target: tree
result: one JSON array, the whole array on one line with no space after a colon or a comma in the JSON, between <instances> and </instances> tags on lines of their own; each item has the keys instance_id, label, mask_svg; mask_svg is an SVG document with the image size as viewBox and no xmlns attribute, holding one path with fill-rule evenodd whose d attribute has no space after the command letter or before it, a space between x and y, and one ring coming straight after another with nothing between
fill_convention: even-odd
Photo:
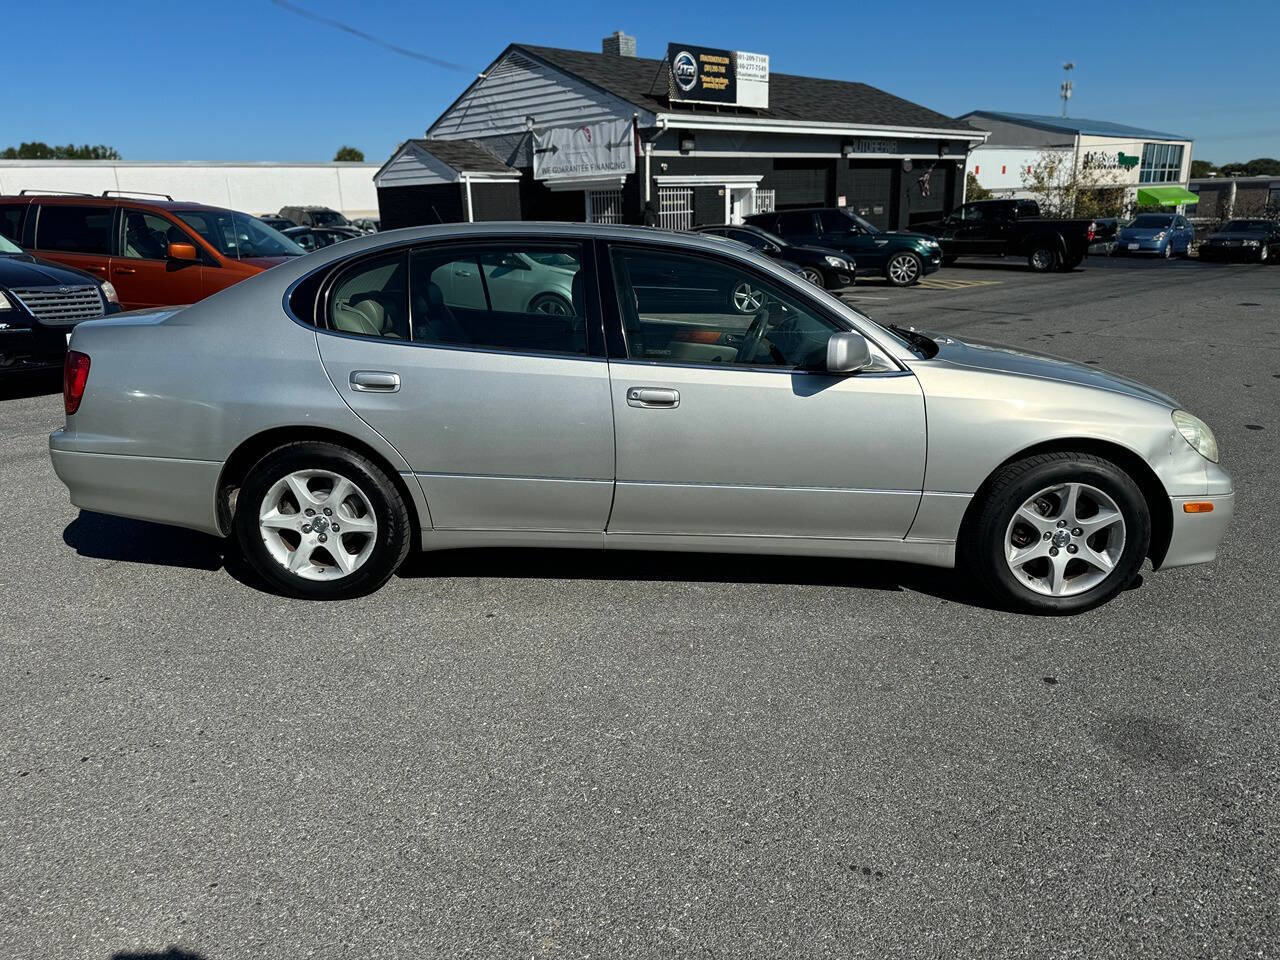
<instances>
[{"instance_id":1,"label":"tree","mask_svg":"<svg viewBox=\"0 0 1280 960\"><path fill-rule=\"evenodd\" d=\"M0 158L5 159L104 160L120 160L121 156L114 148L104 145L91 145L85 144L78 146L73 144L50 146L42 142L23 142L16 148L11 146L0 152Z\"/></svg>"},{"instance_id":2,"label":"tree","mask_svg":"<svg viewBox=\"0 0 1280 960\"><path fill-rule=\"evenodd\" d=\"M363 162L365 158L362 151L354 147L344 145L339 148L334 158L334 162Z\"/></svg>"},{"instance_id":3,"label":"tree","mask_svg":"<svg viewBox=\"0 0 1280 960\"><path fill-rule=\"evenodd\" d=\"M1102 162L1092 162L1086 156L1078 168L1074 163L1072 152L1046 148L1022 174L1023 185L1037 202L1043 216L1054 218L1091 218L1124 216L1126 209L1126 189L1120 178L1122 168Z\"/></svg>"},{"instance_id":4,"label":"tree","mask_svg":"<svg viewBox=\"0 0 1280 960\"><path fill-rule=\"evenodd\" d=\"M972 201L989 199L994 195L991 191L981 185L974 173L971 171L966 173L965 202Z\"/></svg>"},{"instance_id":5,"label":"tree","mask_svg":"<svg viewBox=\"0 0 1280 960\"><path fill-rule=\"evenodd\" d=\"M1202 160L1192 160L1190 167L1190 176L1193 178L1203 178L1208 177L1215 173L1216 169L1212 163Z\"/></svg>"}]
</instances>

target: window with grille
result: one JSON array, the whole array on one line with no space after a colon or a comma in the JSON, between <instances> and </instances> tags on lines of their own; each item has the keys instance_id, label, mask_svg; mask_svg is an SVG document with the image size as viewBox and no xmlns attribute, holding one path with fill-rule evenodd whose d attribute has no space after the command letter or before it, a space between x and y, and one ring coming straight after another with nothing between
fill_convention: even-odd
<instances>
[{"instance_id":1,"label":"window with grille","mask_svg":"<svg viewBox=\"0 0 1280 960\"><path fill-rule=\"evenodd\" d=\"M774 212L775 208L775 191L772 189L757 189L755 195L755 213L765 213Z\"/></svg>"},{"instance_id":2,"label":"window with grille","mask_svg":"<svg viewBox=\"0 0 1280 960\"><path fill-rule=\"evenodd\" d=\"M676 230L690 230L693 224L693 187L660 187L658 191L659 209L659 227Z\"/></svg>"},{"instance_id":3,"label":"window with grille","mask_svg":"<svg viewBox=\"0 0 1280 960\"><path fill-rule=\"evenodd\" d=\"M603 190L587 191L586 198L586 220L590 223L619 224L623 223L623 191L619 190Z\"/></svg>"},{"instance_id":4,"label":"window with grille","mask_svg":"<svg viewBox=\"0 0 1280 960\"><path fill-rule=\"evenodd\" d=\"M1143 146L1139 182L1146 183L1177 182L1181 177L1181 168L1184 149L1182 145L1148 143Z\"/></svg>"}]
</instances>

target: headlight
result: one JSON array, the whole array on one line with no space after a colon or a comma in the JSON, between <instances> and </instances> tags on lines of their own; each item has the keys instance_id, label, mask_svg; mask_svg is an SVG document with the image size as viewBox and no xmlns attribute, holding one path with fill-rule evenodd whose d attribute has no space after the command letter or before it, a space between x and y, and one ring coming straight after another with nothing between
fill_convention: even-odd
<instances>
[{"instance_id":1,"label":"headlight","mask_svg":"<svg viewBox=\"0 0 1280 960\"><path fill-rule=\"evenodd\" d=\"M1160 231L1152 237L1153 242L1159 242L1164 240L1167 235L1165 231Z\"/></svg>"},{"instance_id":2,"label":"headlight","mask_svg":"<svg viewBox=\"0 0 1280 960\"><path fill-rule=\"evenodd\" d=\"M848 262L838 257L832 256L825 256L824 258L826 263L830 266L836 269L848 269Z\"/></svg>"},{"instance_id":3,"label":"headlight","mask_svg":"<svg viewBox=\"0 0 1280 960\"><path fill-rule=\"evenodd\" d=\"M0 311L7 311L12 309L12 305L3 292L0 292Z\"/></svg>"},{"instance_id":4,"label":"headlight","mask_svg":"<svg viewBox=\"0 0 1280 960\"><path fill-rule=\"evenodd\" d=\"M1212 431L1202 420L1183 410L1175 410L1172 414L1173 423L1188 444L1202 456L1216 464L1219 460L1219 453L1217 443Z\"/></svg>"},{"instance_id":5,"label":"headlight","mask_svg":"<svg viewBox=\"0 0 1280 960\"><path fill-rule=\"evenodd\" d=\"M101 286L101 291L103 296L108 303L119 304L118 294L113 284L109 281L104 281Z\"/></svg>"},{"instance_id":6,"label":"headlight","mask_svg":"<svg viewBox=\"0 0 1280 960\"><path fill-rule=\"evenodd\" d=\"M1257 247L1261 244L1256 240L1245 240L1242 245L1249 247Z\"/></svg>"}]
</instances>

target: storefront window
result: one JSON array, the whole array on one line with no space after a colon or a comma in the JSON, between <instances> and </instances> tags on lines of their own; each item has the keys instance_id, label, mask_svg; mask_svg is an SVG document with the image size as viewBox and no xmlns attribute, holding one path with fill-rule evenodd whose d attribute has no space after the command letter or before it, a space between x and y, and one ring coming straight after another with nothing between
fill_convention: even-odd
<instances>
[{"instance_id":1,"label":"storefront window","mask_svg":"<svg viewBox=\"0 0 1280 960\"><path fill-rule=\"evenodd\" d=\"M1176 182L1181 179L1181 170L1184 146L1180 145L1148 143L1143 146L1140 173L1140 183Z\"/></svg>"}]
</instances>

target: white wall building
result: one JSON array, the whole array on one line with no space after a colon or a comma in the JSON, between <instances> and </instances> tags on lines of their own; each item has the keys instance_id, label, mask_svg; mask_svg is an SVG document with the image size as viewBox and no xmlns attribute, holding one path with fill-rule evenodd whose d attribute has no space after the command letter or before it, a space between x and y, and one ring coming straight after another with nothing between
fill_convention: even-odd
<instances>
[{"instance_id":1,"label":"white wall building","mask_svg":"<svg viewBox=\"0 0 1280 960\"><path fill-rule=\"evenodd\" d=\"M14 195L22 191L60 191L98 195L108 190L172 195L174 199L224 207L253 214L275 213L284 205L318 205L331 207L350 217L377 216L378 204L373 178L378 164L352 163L285 164L273 163L210 163L194 162L160 163L109 161L35 160L0 160L0 195Z\"/></svg>"},{"instance_id":2,"label":"white wall building","mask_svg":"<svg viewBox=\"0 0 1280 960\"><path fill-rule=\"evenodd\" d=\"M973 173L981 185L1002 197L1028 197L1022 177L1044 151L1057 154L1081 171L1097 171L1100 186L1125 186L1129 202L1138 201L1138 190L1178 188L1187 190L1194 141L1184 136L1100 121L992 111L975 111L958 118L991 134L986 142L970 152L966 167L967 173Z\"/></svg>"}]
</instances>

